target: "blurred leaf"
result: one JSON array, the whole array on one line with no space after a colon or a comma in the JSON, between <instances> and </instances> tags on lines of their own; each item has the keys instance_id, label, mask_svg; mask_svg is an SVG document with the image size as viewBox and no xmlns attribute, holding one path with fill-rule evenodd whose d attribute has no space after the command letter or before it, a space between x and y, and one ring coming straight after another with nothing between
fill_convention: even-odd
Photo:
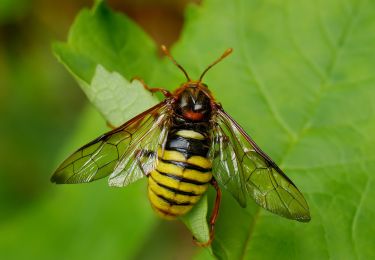
<instances>
[{"instance_id":1,"label":"blurred leaf","mask_svg":"<svg viewBox=\"0 0 375 260\"><path fill-rule=\"evenodd\" d=\"M29 1L25 0L0 0L0 24L11 22L18 19L23 17L27 12L31 5L30 5Z\"/></svg>"},{"instance_id":2,"label":"blurred leaf","mask_svg":"<svg viewBox=\"0 0 375 260\"><path fill-rule=\"evenodd\" d=\"M199 252L195 255L194 254L193 260L210 260L212 259L213 260L217 258L214 258L210 252L211 251L207 248L201 248Z\"/></svg>"},{"instance_id":3,"label":"blurred leaf","mask_svg":"<svg viewBox=\"0 0 375 260\"><path fill-rule=\"evenodd\" d=\"M345 259L370 259L374 257L375 227L372 222L375 216L374 204L375 192L373 173L375 169L375 111L375 79L373 75L375 56L375 35L375 2L370 0L358 1L283 1L279 0L257 1L223 1L206 0L201 7L192 6L187 13L185 29L173 53L177 60L195 77L227 47L233 47L235 51L233 55L210 71L205 80L229 113L249 132L263 149L275 159L306 196L311 209L312 221L308 225L287 220L271 214L250 203L247 209L240 208L230 195L224 192L221 210L216 228L216 239L213 244L213 253L221 259L324 259L328 258ZM177 85L178 75L172 64L158 61L155 52L156 48L146 36L122 15L114 15L100 4L94 11L83 11L79 16L72 30L67 44L60 44L56 50L63 62L83 80L90 83L95 71L96 64L100 64L110 71L117 71L127 79L137 75L145 78L147 83L163 83L171 88Z\"/></svg>"},{"instance_id":4,"label":"blurred leaf","mask_svg":"<svg viewBox=\"0 0 375 260\"><path fill-rule=\"evenodd\" d=\"M72 78L56 60L50 52L51 38L51 32L38 22L34 22L35 18L32 13L35 8L30 1L26 1L28 8L23 18L18 21L9 20L1 27L0 60L0 113L1 117L0 130L0 180L0 222L4 219L13 217L18 214L20 210L31 203L36 203L42 195L51 188L48 179L53 167L53 160L62 145L66 143L77 121L76 114L81 109L84 96L80 92ZM15 5L21 1L17 0L10 2Z\"/></svg>"},{"instance_id":5,"label":"blurred leaf","mask_svg":"<svg viewBox=\"0 0 375 260\"><path fill-rule=\"evenodd\" d=\"M129 186L125 189L108 188L105 181L99 181L88 185L66 185L62 186L54 185L54 192L37 204L23 210L22 214L3 223L0 229L0 259L7 259L134 259L140 249L142 242L149 236L149 230L153 229L157 221L147 200L146 183L142 181ZM81 124L71 143L67 145L67 149L61 159L82 143L83 138L93 138L103 131L105 125L97 113L91 109L84 114L81 119ZM102 126L102 128L92 127L93 125ZM18 249L22 243L22 250Z\"/></svg>"}]
</instances>

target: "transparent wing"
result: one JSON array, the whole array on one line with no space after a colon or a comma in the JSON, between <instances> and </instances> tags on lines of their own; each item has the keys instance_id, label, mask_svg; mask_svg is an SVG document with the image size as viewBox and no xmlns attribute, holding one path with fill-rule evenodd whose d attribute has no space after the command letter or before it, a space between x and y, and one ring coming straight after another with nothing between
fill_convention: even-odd
<instances>
[{"instance_id":1,"label":"transparent wing","mask_svg":"<svg viewBox=\"0 0 375 260\"><path fill-rule=\"evenodd\" d=\"M241 206L246 206L246 201L248 196L252 197L260 206L272 212L287 218L294 219L300 221L310 221L310 216L309 209L306 201L301 193L293 183L282 171L256 144L237 123L221 108L217 108L212 121L212 138L211 157L213 160L213 173L218 182L234 196Z\"/></svg>"},{"instance_id":2,"label":"transparent wing","mask_svg":"<svg viewBox=\"0 0 375 260\"><path fill-rule=\"evenodd\" d=\"M135 117L121 126L101 136L77 150L60 165L51 178L51 181L58 184L65 183L81 183L90 182L110 175L109 184L113 186L124 186L141 178L150 171L154 165L155 161L153 154L157 149L158 145L166 135L169 117L169 107L166 100L149 109Z\"/></svg>"}]
</instances>

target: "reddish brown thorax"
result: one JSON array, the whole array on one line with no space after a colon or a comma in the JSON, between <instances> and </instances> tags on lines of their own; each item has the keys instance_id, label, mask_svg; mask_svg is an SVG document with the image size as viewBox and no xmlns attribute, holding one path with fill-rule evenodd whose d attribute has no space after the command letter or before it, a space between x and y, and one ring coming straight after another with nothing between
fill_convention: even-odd
<instances>
[{"instance_id":1,"label":"reddish brown thorax","mask_svg":"<svg viewBox=\"0 0 375 260\"><path fill-rule=\"evenodd\" d=\"M211 98L207 94L202 88L207 88L206 86L202 86L200 83L191 83L184 88L178 95L177 100L175 103L175 110L178 115L190 121L209 121L211 114ZM198 84L200 85L198 88Z\"/></svg>"}]
</instances>

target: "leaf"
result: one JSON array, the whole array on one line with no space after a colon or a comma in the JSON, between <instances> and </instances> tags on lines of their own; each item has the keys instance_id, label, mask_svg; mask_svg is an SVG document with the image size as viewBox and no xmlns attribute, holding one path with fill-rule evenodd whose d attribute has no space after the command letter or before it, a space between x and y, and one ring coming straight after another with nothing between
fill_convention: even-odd
<instances>
[{"instance_id":1,"label":"leaf","mask_svg":"<svg viewBox=\"0 0 375 260\"><path fill-rule=\"evenodd\" d=\"M193 208L192 210L185 215L181 217L181 219L188 228L190 231L191 229L192 234L197 240L201 242L205 242L209 240L209 232L207 224L207 197L205 194L200 200Z\"/></svg>"},{"instance_id":2,"label":"leaf","mask_svg":"<svg viewBox=\"0 0 375 260\"><path fill-rule=\"evenodd\" d=\"M90 86L86 84L81 84L82 89L84 90L89 99L112 125L119 126L133 117L151 107L158 102L156 98L152 96L150 92L146 91L138 80L133 80L130 84L123 76L116 72L109 73L107 70L100 65L98 65Z\"/></svg>"},{"instance_id":3,"label":"leaf","mask_svg":"<svg viewBox=\"0 0 375 260\"><path fill-rule=\"evenodd\" d=\"M97 64L102 64L108 71L116 71L124 75L130 74L134 76L146 74L156 61L156 47L148 36L128 18L120 14L114 13L102 2L98 2L96 6L91 10L82 10L79 14L69 33L68 43L56 43L54 46L54 51L69 69L81 79L88 83L90 82L95 72ZM143 57L148 59L149 67L143 67L140 71L138 60Z\"/></svg>"},{"instance_id":4,"label":"leaf","mask_svg":"<svg viewBox=\"0 0 375 260\"><path fill-rule=\"evenodd\" d=\"M375 56L375 2L369 0L325 1L271 0L263 1L251 0L223 1L205 0L201 6L192 6L188 9L184 30L172 53L193 78L197 78L204 68L228 47L234 47L234 54L213 68L204 79L223 106L246 130L265 152L269 154L295 183L306 197L311 210L312 222L305 224L290 221L269 213L252 203L245 209L240 208L230 194L224 192L219 218L216 227L216 238L212 247L214 254L221 259L370 259L375 257L375 226L371 223L375 216L374 204L375 140L375 79L373 75ZM126 78L141 76L148 84L173 89L183 78L172 64L157 60L153 43L125 17L118 14L114 15L107 9L99 5L94 11L85 11L80 14L70 35L67 45L59 45L61 59L82 79L89 82L94 74L96 64L100 64L109 71L117 71Z\"/></svg>"},{"instance_id":5,"label":"leaf","mask_svg":"<svg viewBox=\"0 0 375 260\"><path fill-rule=\"evenodd\" d=\"M77 79L90 83L95 73L98 63L108 71L114 71L119 73L128 79L142 76L142 79L149 85L154 86L161 83L172 82L176 83L176 75L180 75L172 65L173 70L169 77L165 77L166 73L157 54L157 47L147 34L125 15L111 11L103 1L97 1L92 10L84 9L77 16L69 32L67 43L58 42L53 44L53 51L57 57ZM165 79L161 82L154 79L160 79L160 78Z\"/></svg>"},{"instance_id":6,"label":"leaf","mask_svg":"<svg viewBox=\"0 0 375 260\"><path fill-rule=\"evenodd\" d=\"M235 49L234 55L210 71L206 80L226 110L238 120L259 144L288 174L306 196L311 209L312 221L308 225L282 219L254 206L242 211L226 193L217 225L217 237L212 249L220 259L315 259L319 258L352 259L358 258L365 259L374 257L375 230L370 220L375 217L374 202L375 189L373 178L375 170L374 129L375 79L373 75L375 49L367 46L374 46L375 4L371 1L320 1L308 2L294 1L205 1L203 6L191 8L188 13L188 22L181 38L186 41L178 43L175 56L179 59L185 52L191 57L199 57L203 64L207 63L206 57L229 46ZM191 64L198 62L191 58L182 62Z\"/></svg>"}]
</instances>

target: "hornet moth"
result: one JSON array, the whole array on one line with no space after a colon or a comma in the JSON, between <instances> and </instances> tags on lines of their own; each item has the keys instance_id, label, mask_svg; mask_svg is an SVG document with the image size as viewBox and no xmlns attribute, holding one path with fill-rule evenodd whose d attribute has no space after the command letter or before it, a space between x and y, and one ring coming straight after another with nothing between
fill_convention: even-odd
<instances>
[{"instance_id":1,"label":"hornet moth","mask_svg":"<svg viewBox=\"0 0 375 260\"><path fill-rule=\"evenodd\" d=\"M210 226L210 239L205 242L194 241L201 246L209 246L214 238L214 226L218 215L221 198L221 187L231 193L241 206L245 207L249 197L266 210L287 218L305 222L311 220L307 203L300 191L275 163L258 146L236 121L215 100L207 85L202 80L206 72L232 52L230 47L221 56L204 70L198 80L192 80L182 66L172 57L167 48L163 44L162 49L165 54L184 74L187 81L173 92L160 88L151 88L141 81L145 89L151 92L160 92L166 97L163 101L131 119L119 127L108 132L80 148L63 162L57 169L51 178L51 182L59 184L91 182L108 176L109 186L123 187L144 177L148 178L148 196L152 207L159 216L168 220L177 218L189 212L211 185L216 189L216 199L209 222Z\"/></svg>"}]
</instances>

